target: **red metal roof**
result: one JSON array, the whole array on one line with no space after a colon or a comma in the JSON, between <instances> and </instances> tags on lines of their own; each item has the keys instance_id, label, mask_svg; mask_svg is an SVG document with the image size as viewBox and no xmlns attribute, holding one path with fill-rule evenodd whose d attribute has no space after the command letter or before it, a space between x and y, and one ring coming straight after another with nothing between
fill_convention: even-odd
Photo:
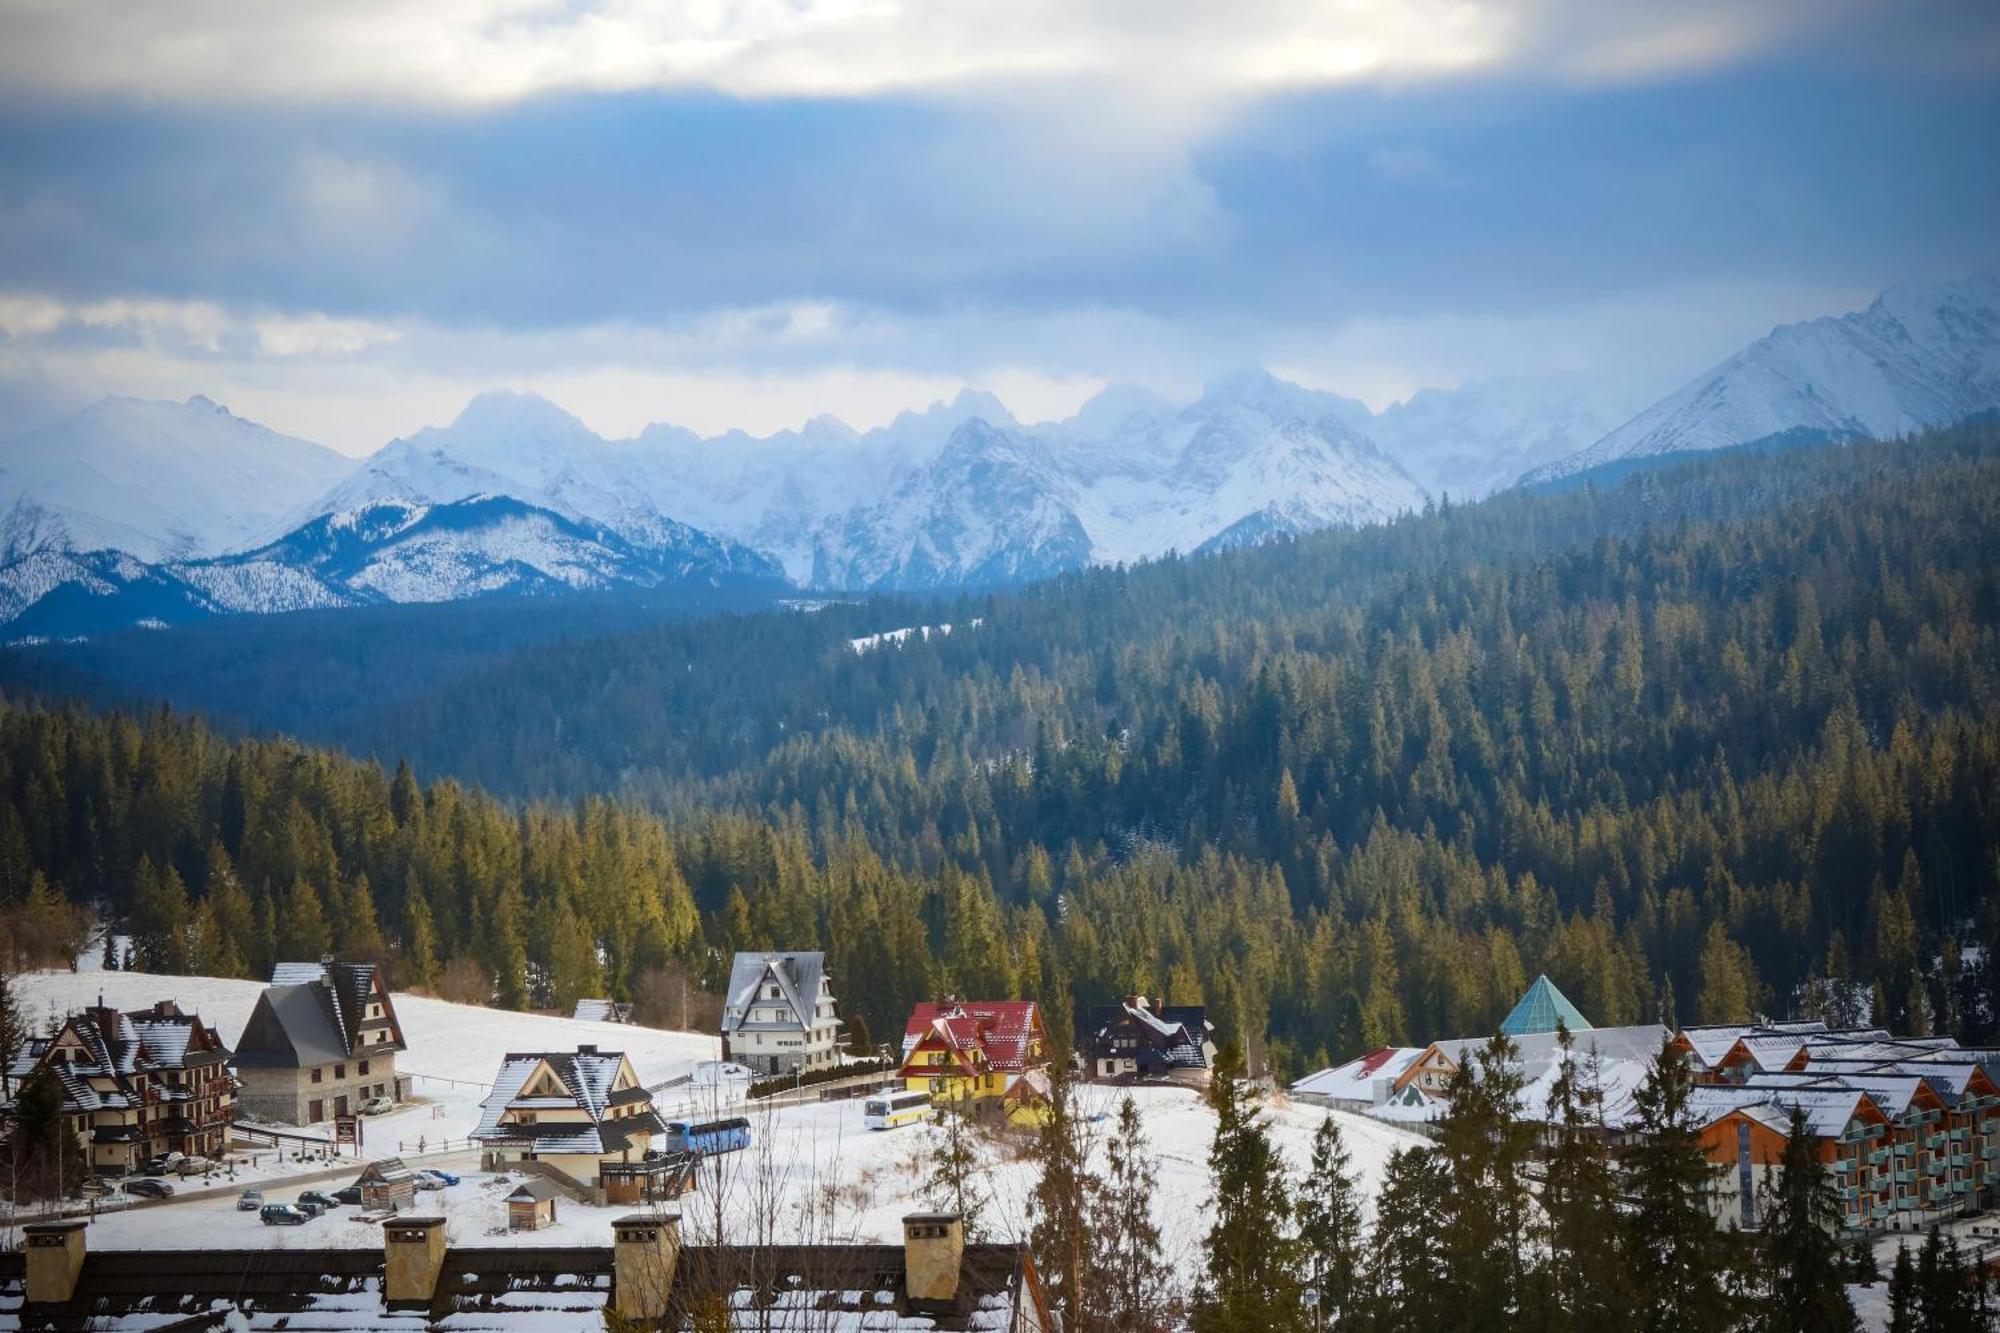
<instances>
[{"instance_id":1,"label":"red metal roof","mask_svg":"<svg viewBox=\"0 0 2000 1333\"><path fill-rule=\"evenodd\" d=\"M1030 1067L1032 1040L1040 1031L1037 1004L1032 1001L956 1001L943 1003L923 1002L916 1006L905 1028L905 1057L919 1048L941 1049L982 1058L987 1067L1015 1072Z\"/></svg>"}]
</instances>

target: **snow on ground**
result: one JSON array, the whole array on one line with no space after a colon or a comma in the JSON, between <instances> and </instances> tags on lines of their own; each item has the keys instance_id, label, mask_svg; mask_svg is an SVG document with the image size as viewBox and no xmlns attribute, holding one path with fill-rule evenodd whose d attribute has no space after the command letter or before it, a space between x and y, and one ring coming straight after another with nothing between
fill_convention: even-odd
<instances>
[{"instance_id":1,"label":"snow on ground","mask_svg":"<svg viewBox=\"0 0 2000 1333\"><path fill-rule=\"evenodd\" d=\"M365 1122L367 1156L414 1152L420 1134L429 1154L446 1138L458 1149L504 1052L572 1048L581 1041L627 1052L649 1087L673 1083L655 1095L665 1117L747 1114L754 1146L705 1164L698 1191L682 1203L692 1239L715 1235L719 1203L725 1235L740 1241L762 1233L769 1217L781 1235L895 1242L903 1214L927 1205L922 1195L933 1131L919 1125L885 1132L865 1128L862 1099L777 1106L742 1103L740 1080L714 1078L715 1039L703 1035L511 1013L398 994L395 1002L410 1045L397 1067L414 1075L418 1104ZM297 1228L264 1227L253 1213L236 1213L233 1197L183 1200L101 1217L91 1225L93 1244L121 1247L376 1245L381 1233L345 1208ZM1216 1118L1198 1094L1179 1088L1132 1089L1157 1162L1156 1214L1169 1258L1191 1258L1208 1223L1210 1186L1206 1160ZM263 986L253 982L126 973L41 973L19 978L26 1017L39 1025L47 1012L105 1000L125 1010L167 997L202 1015L233 1046ZM1328 1114L1340 1124L1366 1199L1373 1200L1390 1153L1423 1140L1392 1125L1275 1098L1264 1113L1277 1145L1297 1176L1303 1173L1313 1132ZM456 1154L442 1163L466 1176L461 1186L422 1196L420 1207L444 1211L456 1243L495 1243L504 1224L504 1180L466 1172L475 1158ZM1021 1134L987 1142L990 1232L998 1239L1022 1238L1034 1172ZM562 1200L558 1227L517 1237L522 1244L608 1244L610 1222L630 1207L593 1208ZM1085 1087L1079 1101L1098 1140L1109 1135L1122 1089ZM295 1188L265 1185L270 1201L290 1201Z\"/></svg>"},{"instance_id":2,"label":"snow on ground","mask_svg":"<svg viewBox=\"0 0 2000 1333\"><path fill-rule=\"evenodd\" d=\"M452 1003L423 996L399 994L393 998L410 1049L398 1056L397 1071L410 1076L416 1103L364 1121L364 1137L370 1156L415 1151L420 1137L427 1151L446 1139L458 1147L479 1119L479 1107L506 1052L572 1050L581 1043L628 1054L641 1080L650 1087L692 1076L702 1062L716 1059L720 1049L716 1038L700 1034L504 1011ZM170 999L216 1028L227 1046L235 1048L264 984L234 979L165 976L131 972L43 972L21 976L16 982L25 1021L40 1028L51 1017L103 1000L122 1011L149 1007L158 999ZM662 1111L670 1115L678 1099L671 1089L658 1098Z\"/></svg>"}]
</instances>

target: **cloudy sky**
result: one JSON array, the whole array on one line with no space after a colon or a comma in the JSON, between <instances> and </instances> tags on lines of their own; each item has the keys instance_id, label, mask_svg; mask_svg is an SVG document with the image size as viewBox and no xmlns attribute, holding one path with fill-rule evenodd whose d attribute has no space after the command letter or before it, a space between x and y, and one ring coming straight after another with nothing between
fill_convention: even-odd
<instances>
[{"instance_id":1,"label":"cloudy sky","mask_svg":"<svg viewBox=\"0 0 2000 1333\"><path fill-rule=\"evenodd\" d=\"M105 393L212 397L280 429L359 453L454 412L484 386L537 388L611 435L657 420L768 431L828 410L864 427L971 383L993 388L1024 417L1058 416L1113 379L1180 391L1249 361L1383 405L1419 386L1501 374L1573 379L1634 408L1779 322L1855 308L1887 284L2000 268L2000 10L1988 2L1812 0L1317 0L679 0L349 0L248 6L229 0L0 0L0 427L44 419Z\"/></svg>"}]
</instances>

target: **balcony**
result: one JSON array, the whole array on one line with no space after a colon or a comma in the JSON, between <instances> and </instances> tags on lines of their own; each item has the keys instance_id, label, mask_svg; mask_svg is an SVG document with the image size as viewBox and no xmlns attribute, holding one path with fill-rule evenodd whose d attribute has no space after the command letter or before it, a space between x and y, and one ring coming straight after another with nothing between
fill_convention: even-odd
<instances>
[{"instance_id":1,"label":"balcony","mask_svg":"<svg viewBox=\"0 0 2000 1333\"><path fill-rule=\"evenodd\" d=\"M1947 1141L1947 1136L1942 1133L1933 1133L1924 1137L1923 1143L1925 1147L1932 1150L1943 1148Z\"/></svg>"},{"instance_id":2,"label":"balcony","mask_svg":"<svg viewBox=\"0 0 2000 1333\"><path fill-rule=\"evenodd\" d=\"M1951 1165L1957 1168L1968 1168L1971 1164L1972 1158L1970 1153L1954 1151L1951 1155Z\"/></svg>"},{"instance_id":3,"label":"balcony","mask_svg":"<svg viewBox=\"0 0 2000 1333\"><path fill-rule=\"evenodd\" d=\"M1890 1153L1886 1148L1877 1148L1868 1153L1866 1159L1870 1164L1879 1166L1889 1161Z\"/></svg>"}]
</instances>

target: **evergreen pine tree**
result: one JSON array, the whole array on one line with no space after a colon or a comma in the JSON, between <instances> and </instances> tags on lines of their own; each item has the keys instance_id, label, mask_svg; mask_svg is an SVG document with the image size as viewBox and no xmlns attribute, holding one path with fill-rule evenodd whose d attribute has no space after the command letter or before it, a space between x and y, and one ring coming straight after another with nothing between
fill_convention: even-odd
<instances>
[{"instance_id":1,"label":"evergreen pine tree","mask_svg":"<svg viewBox=\"0 0 2000 1333\"><path fill-rule=\"evenodd\" d=\"M1443 1280L1445 1257L1439 1233L1430 1212L1447 1185L1445 1166L1435 1149L1423 1147L1395 1150L1386 1165L1371 1237L1368 1288L1364 1297L1362 1327L1379 1330L1427 1330L1451 1327L1455 1321L1450 1296Z\"/></svg>"},{"instance_id":2,"label":"evergreen pine tree","mask_svg":"<svg viewBox=\"0 0 2000 1333\"><path fill-rule=\"evenodd\" d=\"M107 924L104 930L102 955L100 960L102 971L115 971L120 970L121 959L118 947L118 939L114 924Z\"/></svg>"},{"instance_id":3,"label":"evergreen pine tree","mask_svg":"<svg viewBox=\"0 0 2000 1333\"><path fill-rule=\"evenodd\" d=\"M1453 1293L1454 1317L1466 1328L1499 1327L1513 1319L1522 1307L1530 1195L1526 1168L1533 1141L1533 1126L1518 1114L1522 1083L1514 1042L1498 1032L1488 1042L1463 1057L1446 1090L1446 1109L1438 1128L1437 1149L1446 1171L1447 1186L1434 1211L1445 1256L1444 1278Z\"/></svg>"},{"instance_id":4,"label":"evergreen pine tree","mask_svg":"<svg viewBox=\"0 0 2000 1333\"><path fill-rule=\"evenodd\" d=\"M1898 1245L1898 1251L1888 1284L1889 1325L1887 1333L1918 1333L1918 1275L1906 1245Z\"/></svg>"},{"instance_id":5,"label":"evergreen pine tree","mask_svg":"<svg viewBox=\"0 0 2000 1333\"><path fill-rule=\"evenodd\" d=\"M967 1242L985 1239L985 1213L989 1197L984 1183L987 1167L969 1103L954 1100L940 1106L931 1121L931 1169L924 1186L924 1194L933 1207L959 1215Z\"/></svg>"},{"instance_id":6,"label":"evergreen pine tree","mask_svg":"<svg viewBox=\"0 0 2000 1333\"><path fill-rule=\"evenodd\" d=\"M1075 1107L1075 1084L1066 1061L1058 1061L1052 1066L1047 1117L1037 1131L1034 1153L1039 1175L1028 1203L1032 1223L1029 1240L1051 1309L1064 1329L1085 1330L1084 1303L1086 1293L1099 1286L1101 1276L1093 1271L1089 1217L1095 1208L1096 1181L1089 1168L1085 1126Z\"/></svg>"},{"instance_id":7,"label":"evergreen pine tree","mask_svg":"<svg viewBox=\"0 0 2000 1333\"><path fill-rule=\"evenodd\" d=\"M1638 1119L1636 1142L1623 1159L1622 1190L1628 1200L1623 1237L1636 1325L1646 1333L1709 1333L1734 1327L1739 1317L1731 1289L1735 1240L1715 1223L1707 1203L1718 1173L1708 1160L1688 1105L1693 1076L1681 1055L1665 1042L1647 1076L1633 1096Z\"/></svg>"},{"instance_id":8,"label":"evergreen pine tree","mask_svg":"<svg viewBox=\"0 0 2000 1333\"><path fill-rule=\"evenodd\" d=\"M1087 1327L1106 1333L1158 1333L1169 1326L1173 1310L1172 1271L1161 1253L1161 1236L1152 1212L1157 1187L1155 1162L1134 1100L1128 1093L1121 1101L1114 1135L1106 1143L1107 1169L1101 1187L1095 1192L1091 1229L1097 1250L1098 1295L1086 1294Z\"/></svg>"},{"instance_id":9,"label":"evergreen pine tree","mask_svg":"<svg viewBox=\"0 0 2000 1333\"><path fill-rule=\"evenodd\" d=\"M1619 1217L1615 1173L1607 1148L1600 1060L1595 1049L1581 1059L1574 1054L1574 1042L1565 1025L1558 1025L1559 1067L1547 1102L1552 1138L1546 1154L1544 1184L1541 1197L1547 1255L1542 1299L1551 1326L1610 1333L1628 1323L1629 1297L1618 1245Z\"/></svg>"},{"instance_id":10,"label":"evergreen pine tree","mask_svg":"<svg viewBox=\"0 0 2000 1333\"><path fill-rule=\"evenodd\" d=\"M1208 1160L1214 1187L1214 1219L1205 1241L1206 1275L1193 1312L1195 1333L1279 1333L1303 1327L1302 1287L1295 1260L1297 1246L1289 1230L1292 1211L1280 1160L1258 1118L1257 1097L1245 1074L1241 1047L1233 1040L1218 1054L1212 1073L1210 1099L1219 1117Z\"/></svg>"},{"instance_id":11,"label":"evergreen pine tree","mask_svg":"<svg viewBox=\"0 0 2000 1333\"><path fill-rule=\"evenodd\" d=\"M871 1033L864 1016L857 1010L849 1023L850 1038L848 1053L852 1056L860 1058L874 1057L877 1053Z\"/></svg>"},{"instance_id":12,"label":"evergreen pine tree","mask_svg":"<svg viewBox=\"0 0 2000 1333\"><path fill-rule=\"evenodd\" d=\"M1350 1159L1334 1115L1325 1116L1315 1131L1307 1173L1299 1187L1297 1207L1299 1240L1313 1295L1312 1307L1320 1327L1334 1326L1354 1313L1359 1286L1361 1234L1359 1197Z\"/></svg>"},{"instance_id":13,"label":"evergreen pine tree","mask_svg":"<svg viewBox=\"0 0 2000 1333\"><path fill-rule=\"evenodd\" d=\"M1853 1333L1857 1320L1845 1290L1846 1274L1837 1238L1843 1222L1838 1195L1815 1150L1818 1142L1803 1112L1794 1107L1786 1147L1774 1189L1765 1204L1761 1243L1764 1273L1772 1287L1761 1325L1770 1333Z\"/></svg>"},{"instance_id":14,"label":"evergreen pine tree","mask_svg":"<svg viewBox=\"0 0 2000 1333\"><path fill-rule=\"evenodd\" d=\"M277 947L282 961L318 961L330 953L332 941L319 894L309 880L296 879L284 900L278 923Z\"/></svg>"},{"instance_id":15,"label":"evergreen pine tree","mask_svg":"<svg viewBox=\"0 0 2000 1333\"><path fill-rule=\"evenodd\" d=\"M402 910L404 937L402 944L402 983L411 989L430 989L438 984L438 930L430 918L430 903L424 899L424 887L412 881L408 898Z\"/></svg>"}]
</instances>

